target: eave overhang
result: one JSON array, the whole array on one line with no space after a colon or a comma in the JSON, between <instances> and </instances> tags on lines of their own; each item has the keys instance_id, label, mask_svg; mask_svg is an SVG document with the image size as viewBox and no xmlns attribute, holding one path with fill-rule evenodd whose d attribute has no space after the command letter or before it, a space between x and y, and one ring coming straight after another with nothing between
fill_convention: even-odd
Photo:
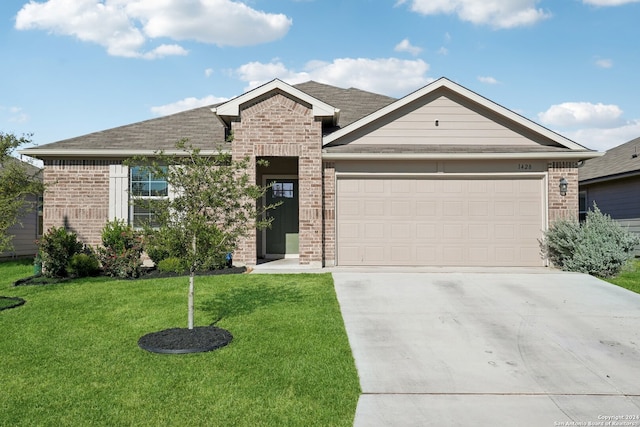
<instances>
[{"instance_id":1,"label":"eave overhang","mask_svg":"<svg viewBox=\"0 0 640 427\"><path fill-rule=\"evenodd\" d=\"M28 149L19 150L18 153L27 156L40 159L57 158L111 158L115 159L128 158L139 156L153 157L158 155L161 152L157 150L124 150L102 149L67 149L63 150L57 149L49 149L27 148ZM189 154L187 151L174 149L161 151L164 155L170 155L185 156ZM200 150L200 155L214 155L222 152L226 154L227 150Z\"/></svg>"},{"instance_id":2,"label":"eave overhang","mask_svg":"<svg viewBox=\"0 0 640 427\"><path fill-rule=\"evenodd\" d=\"M579 161L602 156L605 153L593 152L536 152L506 153L441 153L437 152L429 153L337 153L323 152L322 155L323 160L335 161L338 160L544 160Z\"/></svg>"}]
</instances>

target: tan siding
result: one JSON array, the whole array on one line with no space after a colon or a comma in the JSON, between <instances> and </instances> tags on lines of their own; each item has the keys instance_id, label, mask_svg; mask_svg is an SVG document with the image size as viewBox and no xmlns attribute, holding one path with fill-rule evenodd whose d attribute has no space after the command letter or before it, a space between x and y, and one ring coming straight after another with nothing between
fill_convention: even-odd
<instances>
[{"instance_id":1,"label":"tan siding","mask_svg":"<svg viewBox=\"0 0 640 427\"><path fill-rule=\"evenodd\" d=\"M363 135L351 144L391 144L395 143L410 144L428 144L475 145L483 144L492 145L537 145L537 143L481 114L444 96L440 97L419 107L410 106L403 112L398 112L398 116L394 120L387 122Z\"/></svg>"}]
</instances>

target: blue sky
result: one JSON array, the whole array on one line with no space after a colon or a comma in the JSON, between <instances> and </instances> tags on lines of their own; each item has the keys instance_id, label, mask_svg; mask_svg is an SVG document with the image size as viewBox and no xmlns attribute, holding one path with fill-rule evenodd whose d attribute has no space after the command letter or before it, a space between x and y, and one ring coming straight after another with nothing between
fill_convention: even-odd
<instances>
[{"instance_id":1,"label":"blue sky","mask_svg":"<svg viewBox=\"0 0 640 427\"><path fill-rule=\"evenodd\" d=\"M0 132L33 133L33 143L40 145L225 100L277 77L291 83L314 80L342 87L355 87L399 98L443 76L588 147L602 151L640 136L640 0L342 0L50 0L46 1L2 0L0 7Z\"/></svg>"}]
</instances>

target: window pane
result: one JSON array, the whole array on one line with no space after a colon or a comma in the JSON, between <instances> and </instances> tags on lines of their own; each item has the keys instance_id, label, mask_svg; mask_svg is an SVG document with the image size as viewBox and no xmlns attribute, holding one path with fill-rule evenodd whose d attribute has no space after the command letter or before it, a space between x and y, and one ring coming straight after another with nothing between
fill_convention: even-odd
<instances>
[{"instance_id":1,"label":"window pane","mask_svg":"<svg viewBox=\"0 0 640 427\"><path fill-rule=\"evenodd\" d=\"M150 179L150 175L148 171L147 172L144 168L138 167L133 167L132 170L131 177L132 181L147 181Z\"/></svg>"},{"instance_id":2,"label":"window pane","mask_svg":"<svg viewBox=\"0 0 640 427\"><path fill-rule=\"evenodd\" d=\"M150 187L149 195L155 197L164 197L168 195L168 187L166 182L159 182L155 181L157 182L151 182Z\"/></svg>"},{"instance_id":3,"label":"window pane","mask_svg":"<svg viewBox=\"0 0 640 427\"><path fill-rule=\"evenodd\" d=\"M148 197L150 194L149 184L145 182L132 182L131 187L131 193L133 196L137 196Z\"/></svg>"}]
</instances>

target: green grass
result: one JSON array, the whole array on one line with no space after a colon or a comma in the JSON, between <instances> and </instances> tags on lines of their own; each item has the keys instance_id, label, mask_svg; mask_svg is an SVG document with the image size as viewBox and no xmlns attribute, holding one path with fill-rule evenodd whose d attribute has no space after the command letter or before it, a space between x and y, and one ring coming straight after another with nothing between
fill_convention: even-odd
<instances>
[{"instance_id":1,"label":"green grass","mask_svg":"<svg viewBox=\"0 0 640 427\"><path fill-rule=\"evenodd\" d=\"M54 285L13 287L10 283L33 272L29 263L0 263L0 296L22 296L28 303L18 308L0 311L0 382L2 393L0 401L0 425L143 425L270 426L293 425L352 426L359 391L358 380L330 275L241 275L196 277L196 325L207 325L220 318L217 325L230 331L235 336L231 344L213 352L183 355L162 355L146 352L137 346L137 339L146 333L186 325L186 306L187 278L123 281L94 278Z\"/></svg>"},{"instance_id":2,"label":"green grass","mask_svg":"<svg viewBox=\"0 0 640 427\"><path fill-rule=\"evenodd\" d=\"M632 291L640 294L640 260L634 260L630 268L624 269L617 277L605 279L609 282Z\"/></svg>"}]
</instances>

